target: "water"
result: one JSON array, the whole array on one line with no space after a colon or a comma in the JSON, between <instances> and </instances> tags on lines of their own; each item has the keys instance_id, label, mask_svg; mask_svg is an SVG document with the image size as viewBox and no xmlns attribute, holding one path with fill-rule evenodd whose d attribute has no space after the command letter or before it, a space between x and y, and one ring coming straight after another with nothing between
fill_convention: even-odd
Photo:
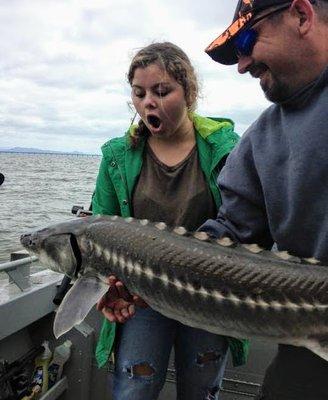
<instances>
[{"instance_id":1,"label":"water","mask_svg":"<svg viewBox=\"0 0 328 400\"><path fill-rule=\"evenodd\" d=\"M9 261L10 253L22 249L19 240L21 234L34 228L45 226L51 223L66 220L74 217L71 213L72 205L83 205L85 209L89 207L100 162L100 157L94 156L58 155L34 154L14 154L0 153L0 171L5 177L5 181L0 187L0 262Z\"/></svg>"}]
</instances>

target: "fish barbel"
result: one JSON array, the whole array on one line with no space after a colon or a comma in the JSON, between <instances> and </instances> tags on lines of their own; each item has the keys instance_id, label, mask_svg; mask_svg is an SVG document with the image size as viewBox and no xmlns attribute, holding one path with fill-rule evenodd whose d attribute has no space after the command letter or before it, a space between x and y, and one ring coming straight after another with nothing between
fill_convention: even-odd
<instances>
[{"instance_id":1,"label":"fish barbel","mask_svg":"<svg viewBox=\"0 0 328 400\"><path fill-rule=\"evenodd\" d=\"M75 283L64 299L57 312L54 324L54 333L57 338L75 325L81 323L95 303L105 294L108 288L107 279L109 275L114 275L123 282L131 293L138 294L155 310L184 324L218 334L240 338L250 338L254 337L307 348L328 361L328 268L317 264L316 260L303 260L290 256L285 252L275 253L261 249L255 245L242 245L231 242L228 238L215 240L209 238L205 232L188 233L183 227L169 229L164 223L152 223L148 221L114 216L91 216L57 224L22 236L20 241L28 251L36 254L44 265L55 271L61 272L75 279Z\"/></svg>"}]
</instances>

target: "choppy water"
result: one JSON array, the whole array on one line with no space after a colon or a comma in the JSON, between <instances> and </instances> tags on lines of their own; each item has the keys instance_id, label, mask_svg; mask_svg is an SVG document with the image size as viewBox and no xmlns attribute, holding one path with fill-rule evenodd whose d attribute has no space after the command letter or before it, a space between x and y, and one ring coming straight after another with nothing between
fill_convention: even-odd
<instances>
[{"instance_id":1,"label":"choppy water","mask_svg":"<svg viewBox=\"0 0 328 400\"><path fill-rule=\"evenodd\" d=\"M74 217L71 213L72 205L83 205L88 209L94 187L100 161L100 157L94 156L27 154L14 154L0 153L0 171L5 177L5 181L0 187L0 262L9 261L10 253L22 249L19 240L21 234L33 228L39 227Z\"/></svg>"}]
</instances>

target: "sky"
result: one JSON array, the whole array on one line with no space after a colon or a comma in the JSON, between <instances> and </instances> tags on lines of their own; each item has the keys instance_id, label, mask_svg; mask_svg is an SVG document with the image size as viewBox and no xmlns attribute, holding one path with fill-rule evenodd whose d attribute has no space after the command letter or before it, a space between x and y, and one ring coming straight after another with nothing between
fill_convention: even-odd
<instances>
[{"instance_id":1,"label":"sky","mask_svg":"<svg viewBox=\"0 0 328 400\"><path fill-rule=\"evenodd\" d=\"M235 121L235 130L241 135L268 105L257 81L248 75L239 75L236 66L223 66L211 60L204 50L231 22L237 0L119 0L0 0L0 148L27 147L61 151L79 151L89 153L100 153L100 146L110 138L123 135L130 123L133 113L130 106L130 89L126 76L131 58L138 49L155 41L170 41L181 47L187 54L195 67L200 82L201 92L197 110L201 115L227 117Z\"/></svg>"}]
</instances>

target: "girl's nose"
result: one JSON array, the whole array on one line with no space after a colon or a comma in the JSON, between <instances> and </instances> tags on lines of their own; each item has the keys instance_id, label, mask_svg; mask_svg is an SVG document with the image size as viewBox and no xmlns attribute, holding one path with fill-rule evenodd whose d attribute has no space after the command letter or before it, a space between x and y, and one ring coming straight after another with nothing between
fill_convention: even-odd
<instances>
[{"instance_id":1,"label":"girl's nose","mask_svg":"<svg viewBox=\"0 0 328 400\"><path fill-rule=\"evenodd\" d=\"M144 100L144 104L146 108L155 108L157 105L156 100L153 94L151 93L146 93Z\"/></svg>"}]
</instances>

